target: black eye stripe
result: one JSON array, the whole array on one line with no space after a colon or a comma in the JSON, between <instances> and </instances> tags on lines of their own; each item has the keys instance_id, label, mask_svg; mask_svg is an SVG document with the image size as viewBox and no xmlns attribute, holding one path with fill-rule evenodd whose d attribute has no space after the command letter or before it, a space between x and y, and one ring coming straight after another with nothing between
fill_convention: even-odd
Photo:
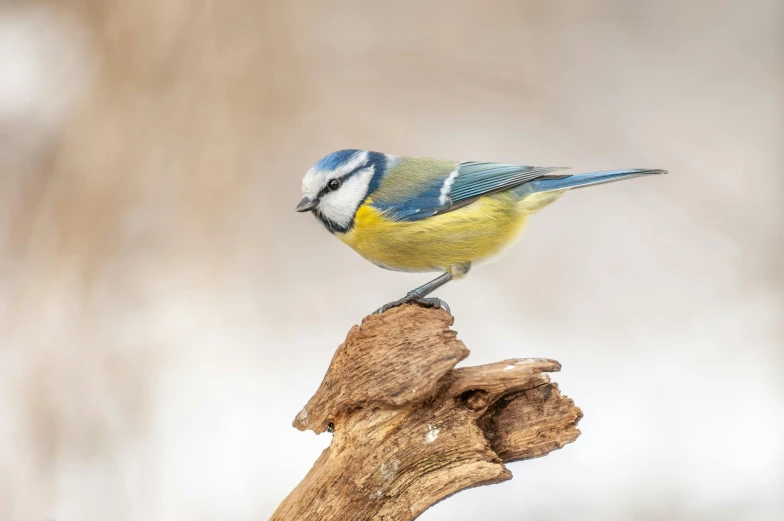
<instances>
[{"instance_id":1,"label":"black eye stripe","mask_svg":"<svg viewBox=\"0 0 784 521\"><path fill-rule=\"evenodd\" d=\"M350 172L339 177L333 179L329 181L325 187L321 189L317 195L317 198L320 198L324 195L338 188L332 189L329 188L329 183L335 180L339 181L341 187L344 183L344 182L368 166L366 162L356 168Z\"/></svg>"},{"instance_id":2,"label":"black eye stripe","mask_svg":"<svg viewBox=\"0 0 784 521\"><path fill-rule=\"evenodd\" d=\"M327 187L329 186L326 186L320 190L316 197L319 199L323 196L332 191Z\"/></svg>"}]
</instances>

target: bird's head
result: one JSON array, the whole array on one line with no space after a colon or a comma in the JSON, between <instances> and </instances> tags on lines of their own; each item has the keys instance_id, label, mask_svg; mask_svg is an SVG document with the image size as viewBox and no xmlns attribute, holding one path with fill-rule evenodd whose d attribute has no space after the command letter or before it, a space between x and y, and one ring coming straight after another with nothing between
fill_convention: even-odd
<instances>
[{"instance_id":1,"label":"bird's head","mask_svg":"<svg viewBox=\"0 0 784 521\"><path fill-rule=\"evenodd\" d=\"M295 209L299 212L311 211L331 232L345 232L351 229L357 209L377 185L386 170L389 156L375 152L356 150L341 150L330 154L321 159L306 172L302 182L302 190L303 198Z\"/></svg>"}]
</instances>

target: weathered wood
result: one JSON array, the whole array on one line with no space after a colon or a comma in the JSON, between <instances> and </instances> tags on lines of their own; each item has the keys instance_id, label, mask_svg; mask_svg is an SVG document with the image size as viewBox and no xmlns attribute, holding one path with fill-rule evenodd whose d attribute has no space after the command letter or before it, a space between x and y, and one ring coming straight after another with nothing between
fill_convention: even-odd
<instances>
[{"instance_id":1,"label":"weathered wood","mask_svg":"<svg viewBox=\"0 0 784 521\"><path fill-rule=\"evenodd\" d=\"M583 413L542 373L560 370L558 362L544 359L516 359L482 366L454 369L470 353L450 328L454 319L443 310L407 305L365 318L360 326L354 326L334 356L320 388L293 422L299 430L334 431L332 443L322 454L309 473L273 514L272 521L317 521L412 520L441 499L466 488L500 482L512 477L503 463L542 456L575 440L579 435L576 425Z\"/></svg>"}]
</instances>

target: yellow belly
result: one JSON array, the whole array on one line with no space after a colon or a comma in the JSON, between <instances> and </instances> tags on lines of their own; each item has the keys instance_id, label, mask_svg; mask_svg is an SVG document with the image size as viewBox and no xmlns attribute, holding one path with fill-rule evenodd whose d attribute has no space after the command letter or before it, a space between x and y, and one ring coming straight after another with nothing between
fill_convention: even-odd
<instances>
[{"instance_id":1,"label":"yellow belly","mask_svg":"<svg viewBox=\"0 0 784 521\"><path fill-rule=\"evenodd\" d=\"M503 193L483 197L471 204L450 212L413 222L398 222L389 220L379 211L366 203L357 210L354 226L348 233L336 235L366 259L380 266L393 270L418 272L427 271L447 271L450 267L467 262L475 262L494 255L515 239L525 223L526 213L513 195Z\"/></svg>"}]
</instances>

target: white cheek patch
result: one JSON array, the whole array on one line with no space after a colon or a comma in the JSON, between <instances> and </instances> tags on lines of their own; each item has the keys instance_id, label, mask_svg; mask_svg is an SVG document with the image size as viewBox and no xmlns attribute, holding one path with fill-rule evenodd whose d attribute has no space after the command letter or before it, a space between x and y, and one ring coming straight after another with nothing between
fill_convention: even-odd
<instances>
[{"instance_id":1,"label":"white cheek patch","mask_svg":"<svg viewBox=\"0 0 784 521\"><path fill-rule=\"evenodd\" d=\"M371 167L349 177L337 191L328 193L321 197L318 209L321 214L341 227L348 227L351 223L358 207L367 196L368 189L375 169Z\"/></svg>"}]
</instances>

